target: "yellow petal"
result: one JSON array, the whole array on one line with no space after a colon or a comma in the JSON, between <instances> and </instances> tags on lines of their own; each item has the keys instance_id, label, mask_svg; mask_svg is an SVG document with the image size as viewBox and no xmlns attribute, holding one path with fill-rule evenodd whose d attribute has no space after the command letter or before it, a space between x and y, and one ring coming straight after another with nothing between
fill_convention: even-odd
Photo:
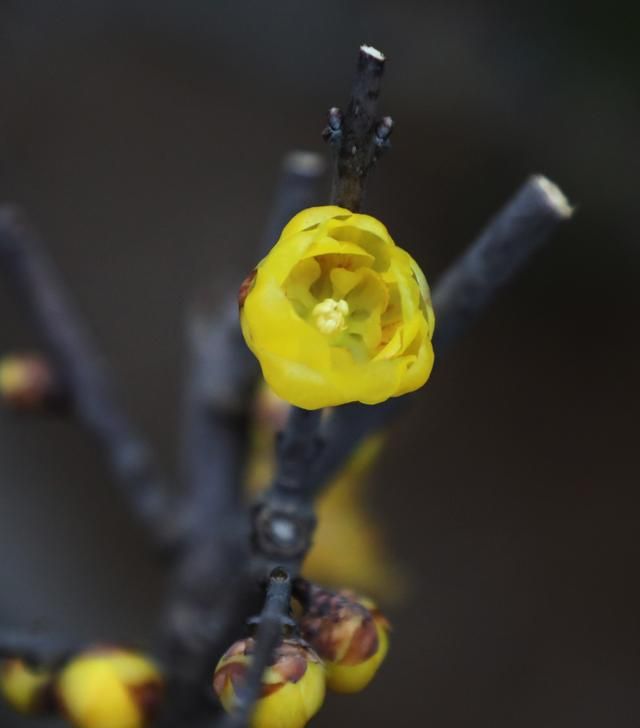
<instances>
[{"instance_id":1,"label":"yellow petal","mask_svg":"<svg viewBox=\"0 0 640 728\"><path fill-rule=\"evenodd\" d=\"M329 219L341 216L349 216L352 214L348 209L335 206L319 206L305 209L293 217L285 227L280 235L281 239L289 237L294 234L307 230L324 222Z\"/></svg>"},{"instance_id":2,"label":"yellow petal","mask_svg":"<svg viewBox=\"0 0 640 728\"><path fill-rule=\"evenodd\" d=\"M378 636L378 649L369 659L357 665L342 665L338 663L327 663L327 686L335 692L344 693L353 693L361 691L370 683L387 654L389 645L388 635L385 629L376 625Z\"/></svg>"},{"instance_id":3,"label":"yellow petal","mask_svg":"<svg viewBox=\"0 0 640 728\"><path fill-rule=\"evenodd\" d=\"M425 279L414 260L394 243L384 225L371 216L352 214L342 208L328 207L303 211L286 227L279 241L258 267L252 289L247 294L241 313L242 329L247 343L260 362L264 377L276 394L292 404L309 409L332 406L353 401L375 404L420 386L429 378L434 352L424 343L432 336L434 321L433 312ZM328 315L318 313L326 301Z\"/></svg>"}]
</instances>

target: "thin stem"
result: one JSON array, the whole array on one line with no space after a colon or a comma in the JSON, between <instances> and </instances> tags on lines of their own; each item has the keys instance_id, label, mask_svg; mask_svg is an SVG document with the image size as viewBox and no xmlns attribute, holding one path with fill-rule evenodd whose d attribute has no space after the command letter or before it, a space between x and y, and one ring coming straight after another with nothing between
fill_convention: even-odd
<instances>
[{"instance_id":1,"label":"thin stem","mask_svg":"<svg viewBox=\"0 0 640 728\"><path fill-rule=\"evenodd\" d=\"M116 397L109 372L101 356L96 350L53 267L47 259L35 234L28 228L14 208L4 205L0 210L0 267L4 269L10 283L22 299L35 326L46 345L64 389L71 398L74 415L97 439L114 474L130 509L144 526L157 547L166 548L173 543L173 525L166 497L165 483L149 445L134 429Z\"/></svg>"},{"instance_id":2,"label":"thin stem","mask_svg":"<svg viewBox=\"0 0 640 728\"><path fill-rule=\"evenodd\" d=\"M0 633L0 659L19 659L34 667L56 667L64 662L72 655L79 651L80 646L50 635L12 631L10 632Z\"/></svg>"},{"instance_id":3,"label":"thin stem","mask_svg":"<svg viewBox=\"0 0 640 728\"><path fill-rule=\"evenodd\" d=\"M360 46L356 73L352 86L351 97L346 113L343 117L337 108L329 111L329 126L325 134L334 147L336 161L334 171L332 194L332 203L356 212L360 210L362 205L366 180L379 152L386 144L391 130L392 122L388 117L380 122L377 116L377 108L385 62L385 57L381 52L369 46Z\"/></svg>"},{"instance_id":4,"label":"thin stem","mask_svg":"<svg viewBox=\"0 0 640 728\"><path fill-rule=\"evenodd\" d=\"M248 349L241 334L236 296L230 294L228 307L222 312L203 299L191 311L188 328L190 359L184 406L183 453L186 486L184 501L184 531L188 534L201 534L211 529L212 523L225 523L230 510L238 510L241 495L238 485L241 481L248 435L248 415L259 370L256 359ZM295 213L313 203L325 165L320 156L309 152L295 151L285 157L272 208L259 249L259 256L267 252L274 243L283 227Z\"/></svg>"},{"instance_id":5,"label":"thin stem","mask_svg":"<svg viewBox=\"0 0 640 728\"><path fill-rule=\"evenodd\" d=\"M319 433L323 410L305 410L293 406L284 430L281 434L277 446L277 464L275 477L269 489L255 506L253 540L255 556L254 570L259 574L269 570L274 564L282 563L296 576L299 569L301 561L309 548L316 521L313 505L315 494L308 486L309 474L322 446Z\"/></svg>"},{"instance_id":6,"label":"thin stem","mask_svg":"<svg viewBox=\"0 0 640 728\"><path fill-rule=\"evenodd\" d=\"M282 638L283 622L289 613L292 586L290 577L284 569L275 568L270 575L264 607L260 615L255 641L255 648L251 658L251 663L244 683L237 693L235 710L221 721L221 728L242 728L247 725L256 702L260 696L262 688L262 677L268 666L273 662L274 652Z\"/></svg>"}]
</instances>

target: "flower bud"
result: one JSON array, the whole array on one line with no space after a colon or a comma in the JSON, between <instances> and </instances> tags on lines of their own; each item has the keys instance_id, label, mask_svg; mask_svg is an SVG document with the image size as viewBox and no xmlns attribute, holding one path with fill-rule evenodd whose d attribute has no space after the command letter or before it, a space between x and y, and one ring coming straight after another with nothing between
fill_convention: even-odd
<instances>
[{"instance_id":1,"label":"flower bud","mask_svg":"<svg viewBox=\"0 0 640 728\"><path fill-rule=\"evenodd\" d=\"M257 702L251 722L251 728L302 728L321 707L325 692L325 675L321 660L307 644L297 639L285 639L277 648L273 662L264 673L261 696ZM232 711L235 704L237 691L243 683L250 664L255 646L255 639L250 638L234 643L219 661L214 675L213 686L226 711Z\"/></svg>"},{"instance_id":2,"label":"flower bud","mask_svg":"<svg viewBox=\"0 0 640 728\"><path fill-rule=\"evenodd\" d=\"M52 706L51 694L52 674L47 669L31 667L19 659L9 659L0 663L0 692L9 705L18 712L28 714L46 713Z\"/></svg>"},{"instance_id":3,"label":"flower bud","mask_svg":"<svg viewBox=\"0 0 640 728\"><path fill-rule=\"evenodd\" d=\"M63 400L53 373L49 364L44 358L36 355L20 354L3 357L0 361L0 398L4 404L17 410L30 410L52 408L63 405Z\"/></svg>"},{"instance_id":4,"label":"flower bud","mask_svg":"<svg viewBox=\"0 0 640 728\"><path fill-rule=\"evenodd\" d=\"M163 682L157 667L147 658L136 652L117 648L93 648L73 658L62 671L57 682L57 697L63 712L77 728L143 728L153 716L161 698Z\"/></svg>"},{"instance_id":5,"label":"flower bud","mask_svg":"<svg viewBox=\"0 0 640 728\"><path fill-rule=\"evenodd\" d=\"M347 591L335 593L324 590L314 585L306 584L303 598L305 611L299 625L302 635L314 648L325 663L328 687L336 692L351 693L360 691L371 681L388 650L388 635L389 623L372 601Z\"/></svg>"}]
</instances>

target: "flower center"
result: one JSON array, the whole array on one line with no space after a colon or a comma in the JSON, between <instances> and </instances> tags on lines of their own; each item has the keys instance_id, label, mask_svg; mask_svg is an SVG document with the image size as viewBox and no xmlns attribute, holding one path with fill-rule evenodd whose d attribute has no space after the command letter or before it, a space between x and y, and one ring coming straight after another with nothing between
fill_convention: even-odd
<instances>
[{"instance_id":1,"label":"flower center","mask_svg":"<svg viewBox=\"0 0 640 728\"><path fill-rule=\"evenodd\" d=\"M326 298L315 306L312 311L312 316L318 329L324 334L332 334L337 331L343 331L346 327L345 319L349 312L349 306L346 300L342 299L337 301L332 298Z\"/></svg>"}]
</instances>

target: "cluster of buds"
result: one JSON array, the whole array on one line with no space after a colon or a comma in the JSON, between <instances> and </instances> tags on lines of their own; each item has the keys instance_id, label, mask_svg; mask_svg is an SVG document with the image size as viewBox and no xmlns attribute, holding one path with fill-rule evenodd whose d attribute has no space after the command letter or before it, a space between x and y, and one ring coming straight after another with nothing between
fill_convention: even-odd
<instances>
[{"instance_id":1,"label":"cluster of buds","mask_svg":"<svg viewBox=\"0 0 640 728\"><path fill-rule=\"evenodd\" d=\"M59 713L77 728L143 728L149 724L160 702L163 690L163 679L157 667L146 657L136 652L115 647L95 647L82 652L72 657L56 670L32 667L18 659L5 660L0 666L0 691L9 705L19 712L28 714Z\"/></svg>"},{"instance_id":2,"label":"cluster of buds","mask_svg":"<svg viewBox=\"0 0 640 728\"><path fill-rule=\"evenodd\" d=\"M323 704L326 687L336 692L353 693L361 690L371 681L387 652L389 623L371 601L348 591L333 593L299 579L295 592L303 611L298 623L298 633L285 637L276 650L270 665L263 675L260 695L251 720L251 728L303 728ZM238 694L249 670L256 641L251 637L233 644L220 660L214 674L213 687L226 711L232 712L236 705Z\"/></svg>"}]
</instances>

